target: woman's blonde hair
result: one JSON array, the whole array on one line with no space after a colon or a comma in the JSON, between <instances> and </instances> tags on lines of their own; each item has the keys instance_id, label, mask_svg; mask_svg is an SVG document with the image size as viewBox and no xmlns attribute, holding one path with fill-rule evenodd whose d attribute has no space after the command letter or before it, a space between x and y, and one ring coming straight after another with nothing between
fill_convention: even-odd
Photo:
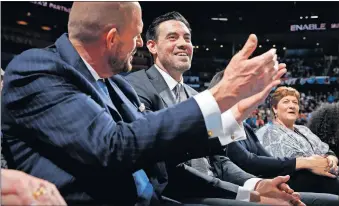
<instances>
[{"instance_id":1,"label":"woman's blonde hair","mask_svg":"<svg viewBox=\"0 0 339 206\"><path fill-rule=\"evenodd\" d=\"M298 100L299 103L300 101L300 93L295 89L291 87L282 86L282 87L277 88L271 96L271 109L272 117L275 118L273 108L276 108L279 101L283 98L287 96L295 96Z\"/></svg>"}]
</instances>

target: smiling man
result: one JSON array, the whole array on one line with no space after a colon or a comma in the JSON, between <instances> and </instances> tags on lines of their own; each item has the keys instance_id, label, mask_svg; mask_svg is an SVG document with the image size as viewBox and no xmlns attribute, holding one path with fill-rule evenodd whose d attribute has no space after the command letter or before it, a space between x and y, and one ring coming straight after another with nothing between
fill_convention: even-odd
<instances>
[{"instance_id":1,"label":"smiling man","mask_svg":"<svg viewBox=\"0 0 339 206\"><path fill-rule=\"evenodd\" d=\"M252 175L245 172L239 168L226 157L222 157L218 162L221 166L221 172L211 168L207 158L192 159L176 166L171 161L161 162L147 171L150 177L152 184L157 192L186 203L199 203L211 205L253 205L247 201L273 205L289 205L285 197L280 196L287 194L278 189L283 185L289 187L285 184L282 184L287 176L270 179L261 180ZM194 89L183 83L183 73L191 68L191 63L193 55L193 48L191 40L191 29L189 24L185 18L178 12L169 12L154 19L147 31L146 36L146 45L154 60L154 65L147 70L143 70L132 73L126 77L137 91L139 97L144 104L147 110L156 111L173 106L189 99L199 93ZM267 95L272 88L267 88L258 95L252 96L239 102L229 110L223 113L223 129L228 132L235 131L230 142L241 139L246 135L239 124ZM302 194L303 202L311 204L314 199L308 194ZM280 71L284 70L285 64L278 65ZM180 125L183 127L191 124L189 121ZM297 200L294 204L299 205L303 204ZM230 199L243 200L241 201L235 201ZM235 194L233 197L231 193Z\"/></svg>"},{"instance_id":2,"label":"smiling man","mask_svg":"<svg viewBox=\"0 0 339 206\"><path fill-rule=\"evenodd\" d=\"M166 108L184 101L198 94L194 89L183 83L183 73L190 69L193 55L193 47L191 39L191 29L189 24L185 18L178 12L170 12L156 18L149 27L146 34L147 48L152 55L154 60L154 65L146 71L142 70L128 75L127 78L134 87L147 110L156 111ZM212 184L220 176L214 175L206 158L197 158L177 166L170 163L158 163L153 169L146 171L150 174L152 183L159 193L163 192L170 197L186 202L190 202L194 198L195 203L201 203L231 205L247 205L250 203L234 202L225 199L250 200L254 201L254 194L250 192L259 180L254 178L254 176L242 171L230 161L226 160L228 169L225 172L229 181L235 184L246 185L246 188L241 187L224 182L225 187ZM245 135L242 129L237 122L233 113L229 111L224 114L225 122L231 123L224 127L224 131L236 131L233 139L242 139ZM263 186L269 190L267 186Z\"/></svg>"}]
</instances>

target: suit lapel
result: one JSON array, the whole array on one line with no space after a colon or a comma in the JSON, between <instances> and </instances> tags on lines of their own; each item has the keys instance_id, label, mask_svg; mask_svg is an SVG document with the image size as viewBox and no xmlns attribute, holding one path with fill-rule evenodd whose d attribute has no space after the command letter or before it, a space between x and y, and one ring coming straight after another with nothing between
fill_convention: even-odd
<instances>
[{"instance_id":1,"label":"suit lapel","mask_svg":"<svg viewBox=\"0 0 339 206\"><path fill-rule=\"evenodd\" d=\"M163 78L160 73L156 68L157 67L153 66L151 68L146 71L147 76L149 77L150 81L162 99L166 106L167 107L168 107L175 104L175 99L174 99L172 91L171 91Z\"/></svg>"},{"instance_id":2,"label":"suit lapel","mask_svg":"<svg viewBox=\"0 0 339 206\"><path fill-rule=\"evenodd\" d=\"M184 89L187 96L189 98L193 97L195 94L192 93L191 90L188 85L184 84Z\"/></svg>"},{"instance_id":3,"label":"suit lapel","mask_svg":"<svg viewBox=\"0 0 339 206\"><path fill-rule=\"evenodd\" d=\"M67 34L63 34L55 43L56 47L57 48L62 59L72 66L76 70L91 84L87 84L85 85L90 87L90 96L97 102L102 105L105 105L105 109L109 112L111 113L111 115L119 118L122 119L117 109L113 104L112 101L103 94L101 89L92 75L77 52L69 40ZM112 109L116 114L117 115L113 115L108 108Z\"/></svg>"},{"instance_id":4,"label":"suit lapel","mask_svg":"<svg viewBox=\"0 0 339 206\"><path fill-rule=\"evenodd\" d=\"M122 90L119 87L113 80L113 78L109 78L111 79L108 79L108 84L107 86L109 90L111 98L117 98L113 100L115 104L120 104L116 106L122 110L119 110L122 117L125 122L131 122L143 116L143 114L138 111L138 107L129 100ZM126 86L130 86L128 85L123 85Z\"/></svg>"}]
</instances>

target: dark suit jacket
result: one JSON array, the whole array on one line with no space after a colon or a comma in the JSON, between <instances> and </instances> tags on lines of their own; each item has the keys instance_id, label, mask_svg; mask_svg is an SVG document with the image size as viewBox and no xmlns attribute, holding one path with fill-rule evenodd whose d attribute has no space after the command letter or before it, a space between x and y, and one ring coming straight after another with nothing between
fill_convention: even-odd
<instances>
[{"instance_id":1,"label":"dark suit jacket","mask_svg":"<svg viewBox=\"0 0 339 206\"><path fill-rule=\"evenodd\" d=\"M27 173L54 183L68 202L76 202L80 204L91 203L97 205L101 203L123 203L128 206L137 202L136 188L132 175L137 169L150 167L159 161L170 159L177 163L208 154L215 149L211 146L202 114L195 100L188 100L174 107L154 113L144 114L138 111L140 104L138 97L133 89L121 76L117 75L108 80L107 84L112 102L101 93L101 89L68 39L67 34L63 34L52 47L43 49L32 49L24 52L13 59L7 67L2 99L2 127L3 137L8 143L16 164L16 168ZM214 142L214 146L221 146Z\"/></svg>"},{"instance_id":2,"label":"dark suit jacket","mask_svg":"<svg viewBox=\"0 0 339 206\"><path fill-rule=\"evenodd\" d=\"M254 132L248 124L244 123L245 132L246 132L247 139L238 142L234 142L228 145L227 156L236 164L245 171L255 175L267 178L274 177L281 175L291 174L295 171L296 163L296 158L277 158L273 157L263 148Z\"/></svg>"},{"instance_id":3,"label":"dark suit jacket","mask_svg":"<svg viewBox=\"0 0 339 206\"><path fill-rule=\"evenodd\" d=\"M237 191L237 186L226 182L226 189L223 184L216 184L213 182L217 182L221 183L220 179L214 178L196 171L192 168L184 164L176 165L168 161L165 163L158 163L158 166L147 172L154 178L152 184L161 191L165 190L165 194L173 198L196 197L214 197L235 198L236 194L234 192L230 193L229 191ZM165 81L154 65L149 70L142 70L129 74L126 78L134 87L140 99L148 110L157 111L168 107L172 107L175 103L173 95ZM237 173L240 169L226 158L226 161L221 161L221 157L217 158L215 167L217 176L235 184L244 184L244 182L253 176L244 172ZM183 86L188 97L192 97L198 93L197 91L185 84ZM171 181L167 182L168 178ZM221 169L225 167L225 170Z\"/></svg>"}]
</instances>

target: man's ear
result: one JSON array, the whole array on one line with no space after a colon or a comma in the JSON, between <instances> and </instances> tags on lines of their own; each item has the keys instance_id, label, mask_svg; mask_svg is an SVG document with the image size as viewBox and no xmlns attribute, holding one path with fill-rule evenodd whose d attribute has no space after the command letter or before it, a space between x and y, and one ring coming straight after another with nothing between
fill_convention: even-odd
<instances>
[{"instance_id":1,"label":"man's ear","mask_svg":"<svg viewBox=\"0 0 339 206\"><path fill-rule=\"evenodd\" d=\"M147 47L149 51L152 55L156 55L157 53L157 49L156 42L153 40L148 40L146 44Z\"/></svg>"},{"instance_id":2,"label":"man's ear","mask_svg":"<svg viewBox=\"0 0 339 206\"><path fill-rule=\"evenodd\" d=\"M106 46L109 50L110 49L114 46L113 45L117 43L118 39L117 29L115 28L111 28L113 29L109 30L106 36Z\"/></svg>"}]
</instances>

